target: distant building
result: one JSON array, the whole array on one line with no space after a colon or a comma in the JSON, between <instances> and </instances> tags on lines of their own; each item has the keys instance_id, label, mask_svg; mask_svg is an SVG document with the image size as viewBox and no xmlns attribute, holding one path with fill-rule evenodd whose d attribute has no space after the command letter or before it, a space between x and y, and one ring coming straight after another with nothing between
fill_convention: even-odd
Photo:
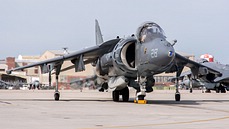
<instances>
[{"instance_id":1,"label":"distant building","mask_svg":"<svg viewBox=\"0 0 229 129\"><path fill-rule=\"evenodd\" d=\"M31 83L36 80L39 80L38 76L39 72L38 66L34 67L33 67L26 69L25 69L22 71L16 71L15 74L19 74L27 76L27 79L28 83ZM16 67L28 65L39 61L40 56L25 56L19 55L17 59L15 61Z\"/></svg>"},{"instance_id":2,"label":"distant building","mask_svg":"<svg viewBox=\"0 0 229 129\"><path fill-rule=\"evenodd\" d=\"M17 67L16 66L15 59L14 57L8 57L5 59L0 60L0 76L1 84L7 84L7 86L13 85L15 86L19 86L19 84L26 83L27 81L26 77L22 75L10 75L6 74L6 70L13 68ZM1 88L3 88L2 85L0 87ZM5 86L4 88L6 88Z\"/></svg>"},{"instance_id":3,"label":"distant building","mask_svg":"<svg viewBox=\"0 0 229 129\"><path fill-rule=\"evenodd\" d=\"M8 57L5 59L0 60L0 71L1 73L5 73L6 70L10 69L15 68L15 58L13 57Z\"/></svg>"},{"instance_id":4,"label":"distant building","mask_svg":"<svg viewBox=\"0 0 229 129\"><path fill-rule=\"evenodd\" d=\"M7 63L6 65L6 60L0 60L0 73L5 73L5 72L8 68Z\"/></svg>"}]
</instances>

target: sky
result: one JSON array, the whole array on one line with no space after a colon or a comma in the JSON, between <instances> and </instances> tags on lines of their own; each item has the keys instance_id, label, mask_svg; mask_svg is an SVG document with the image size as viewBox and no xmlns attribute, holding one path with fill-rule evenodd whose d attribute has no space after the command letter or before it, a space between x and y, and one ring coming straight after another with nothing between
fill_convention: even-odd
<instances>
[{"instance_id":1,"label":"sky","mask_svg":"<svg viewBox=\"0 0 229 129\"><path fill-rule=\"evenodd\" d=\"M229 54L227 53L229 50L229 1L227 0L0 0L0 59L4 59L7 57L16 57L19 55L41 55L47 50L60 50L64 47L67 47L71 51L75 51L95 45L95 19L98 19L100 25L104 40L108 40L119 36L121 37L128 36L135 33L139 25L146 21L151 21L155 22L161 26L165 32L168 41L171 41L175 39L178 41L175 46L175 50L189 54L193 54L197 58L203 54L208 53L214 56L216 60L224 64L229 64Z\"/></svg>"}]
</instances>

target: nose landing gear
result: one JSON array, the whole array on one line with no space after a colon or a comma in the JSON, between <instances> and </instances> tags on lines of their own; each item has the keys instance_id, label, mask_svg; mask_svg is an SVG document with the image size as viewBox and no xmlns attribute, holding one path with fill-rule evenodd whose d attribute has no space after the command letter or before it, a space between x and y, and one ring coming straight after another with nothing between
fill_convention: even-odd
<instances>
[{"instance_id":1,"label":"nose landing gear","mask_svg":"<svg viewBox=\"0 0 229 129\"><path fill-rule=\"evenodd\" d=\"M181 98L178 86L179 86L179 81L178 77L179 73L177 71L176 76L176 90L175 97L175 101L180 101L180 97ZM182 71L182 70L181 69L181 71Z\"/></svg>"},{"instance_id":2,"label":"nose landing gear","mask_svg":"<svg viewBox=\"0 0 229 129\"><path fill-rule=\"evenodd\" d=\"M138 82L140 86L140 91L138 92L137 90L136 99L135 98L134 103L142 104L146 104L147 102L148 101L144 99L146 95L146 81L147 81L146 77L142 76L138 77Z\"/></svg>"}]
</instances>

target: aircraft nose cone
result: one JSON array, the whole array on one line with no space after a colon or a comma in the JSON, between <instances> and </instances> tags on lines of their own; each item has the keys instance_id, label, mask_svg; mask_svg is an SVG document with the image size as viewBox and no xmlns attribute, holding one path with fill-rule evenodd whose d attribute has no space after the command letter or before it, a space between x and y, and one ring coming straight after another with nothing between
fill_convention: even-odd
<instances>
[{"instance_id":1,"label":"aircraft nose cone","mask_svg":"<svg viewBox=\"0 0 229 129\"><path fill-rule=\"evenodd\" d=\"M162 67L165 66L169 65L173 60L175 56L175 51L173 47L169 42L165 42L161 48L161 50L159 54L160 59L161 60L157 62L157 65Z\"/></svg>"},{"instance_id":2,"label":"aircraft nose cone","mask_svg":"<svg viewBox=\"0 0 229 129\"><path fill-rule=\"evenodd\" d=\"M138 72L142 74L143 75L149 73L157 73L164 72L164 71L171 63L174 60L175 56L175 51L173 47L170 43L165 40L164 41L160 39L155 39L154 41L147 44L141 44L145 46L141 46L141 47L143 51L140 51L141 56L139 56L139 62L136 63L138 64L137 66Z\"/></svg>"}]
</instances>

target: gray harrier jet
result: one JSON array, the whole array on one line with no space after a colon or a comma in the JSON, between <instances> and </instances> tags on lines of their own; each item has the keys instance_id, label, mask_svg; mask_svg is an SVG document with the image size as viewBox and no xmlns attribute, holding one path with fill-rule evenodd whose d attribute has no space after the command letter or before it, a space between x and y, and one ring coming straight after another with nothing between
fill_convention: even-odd
<instances>
[{"instance_id":1,"label":"gray harrier jet","mask_svg":"<svg viewBox=\"0 0 229 129\"><path fill-rule=\"evenodd\" d=\"M209 62L205 59L201 59L200 58L199 63L206 67L213 69L220 72L223 75L215 78L215 75L211 73L207 73L204 75L199 74L198 72L192 69L190 70L192 71L183 72L179 77L182 81L184 77L188 77L187 78L183 83L185 85L189 87L190 88L190 92L192 92L192 88L197 87L204 87L206 88L206 92L210 92L210 90L214 90L218 93L226 93L226 90L229 90L229 65L226 65L214 62ZM173 80L176 78L174 77L172 80Z\"/></svg>"},{"instance_id":2,"label":"gray harrier jet","mask_svg":"<svg viewBox=\"0 0 229 129\"><path fill-rule=\"evenodd\" d=\"M184 66L187 66L194 69L201 74L211 73L217 77L221 73L217 71L190 60L176 53L173 46L174 46L175 42L171 43L167 41L162 28L157 24L153 22L146 22L139 26L136 33L128 37L124 38L118 38L120 37L103 42L101 31L96 19L96 45L88 48L58 57L46 60L25 66L15 68L7 71L8 74L16 70L22 70L30 67L39 66L41 67L42 73L47 73L55 69L56 82L56 86L54 96L55 100L59 100L60 94L58 90L58 76L61 71L61 66L65 60L69 60L74 64L68 68L74 67L76 72L85 70L85 64L91 63L96 69L96 73L99 78L102 78L103 82L102 83L112 91L113 101L119 101L120 94L122 97L122 101L129 101L129 91L128 86L133 88L137 90L136 97L136 102L141 103L147 102L144 100L146 93L153 91L152 86L155 84L154 75L164 72L177 72L177 76L179 76ZM178 83L176 87L175 100L180 102L180 94L178 90Z\"/></svg>"}]
</instances>

